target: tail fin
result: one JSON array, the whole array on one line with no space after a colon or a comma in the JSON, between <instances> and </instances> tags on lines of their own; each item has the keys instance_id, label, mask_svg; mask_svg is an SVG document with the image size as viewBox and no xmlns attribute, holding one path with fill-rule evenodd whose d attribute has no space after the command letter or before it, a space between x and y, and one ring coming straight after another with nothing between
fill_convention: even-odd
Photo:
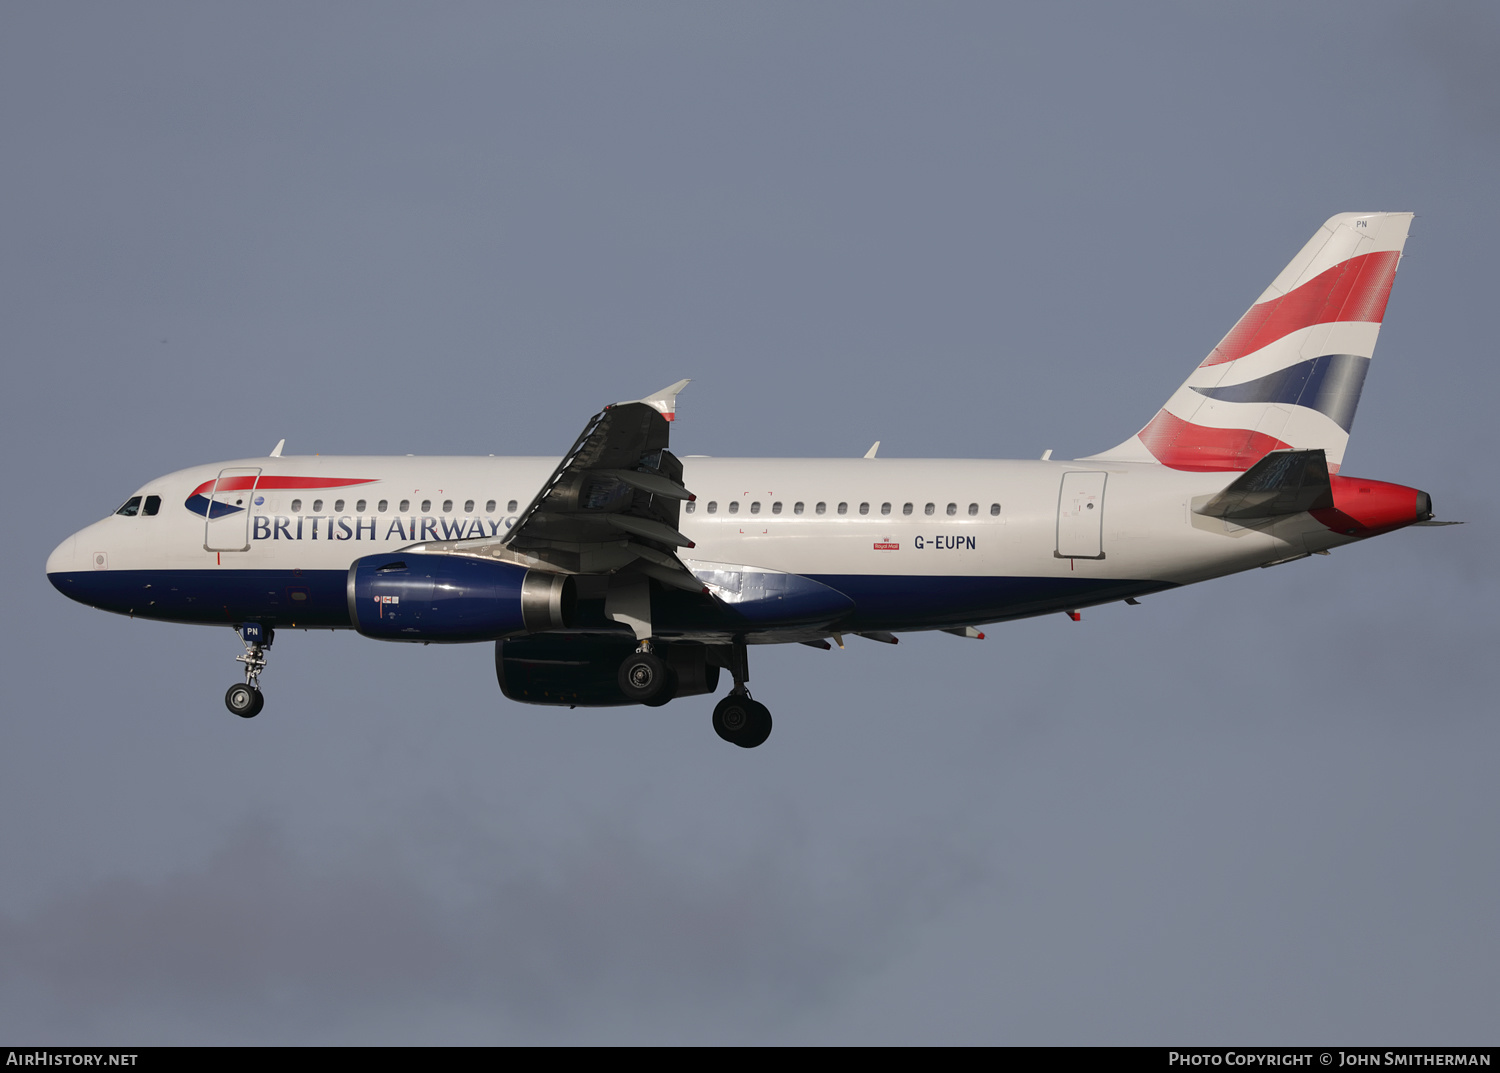
<instances>
[{"instance_id":1,"label":"tail fin","mask_svg":"<svg viewBox=\"0 0 1500 1073\"><path fill-rule=\"evenodd\" d=\"M1143 429L1127 441L1093 459L1156 462L1181 471L1245 471L1270 451L1288 448L1323 448L1331 472L1339 468L1411 219L1412 213L1345 213L1328 220Z\"/></svg>"}]
</instances>

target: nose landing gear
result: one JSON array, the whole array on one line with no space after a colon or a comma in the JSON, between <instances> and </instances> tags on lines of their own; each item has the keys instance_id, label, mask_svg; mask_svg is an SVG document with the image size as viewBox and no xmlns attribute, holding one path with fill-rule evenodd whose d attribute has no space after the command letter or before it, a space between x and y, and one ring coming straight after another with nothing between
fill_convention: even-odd
<instances>
[{"instance_id":1,"label":"nose landing gear","mask_svg":"<svg viewBox=\"0 0 1500 1073\"><path fill-rule=\"evenodd\" d=\"M273 628L257 623L244 623L237 629L247 651L235 659L245 665L245 683L232 685L225 695L225 704L229 711L242 718L249 719L259 714L264 704L264 697L258 686L259 678L267 663L265 652L271 647L274 637Z\"/></svg>"}]
</instances>

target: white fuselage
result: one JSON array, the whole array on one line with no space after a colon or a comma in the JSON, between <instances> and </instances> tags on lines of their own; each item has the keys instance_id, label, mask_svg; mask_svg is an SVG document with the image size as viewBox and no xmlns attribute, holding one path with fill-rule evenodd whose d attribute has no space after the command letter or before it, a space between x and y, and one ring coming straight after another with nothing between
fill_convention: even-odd
<instances>
[{"instance_id":1,"label":"white fuselage","mask_svg":"<svg viewBox=\"0 0 1500 1073\"><path fill-rule=\"evenodd\" d=\"M684 482L697 498L680 513L679 528L696 545L679 552L686 563L725 564L803 575L848 592L867 613L858 618L863 628L900 630L971 624L1083 606L1227 574L1348 542L1305 514L1253 529L1193 513L1193 500L1221 490L1236 474L1185 472L1150 464L1047 461L721 458L685 457ZM273 578L276 600L269 618L291 625L305 609L305 625L347 626L347 614L321 594L290 592L303 577L331 585L363 556L429 542L504 536L556 466L551 458L314 456L246 459L185 469L149 482L135 494L161 499L156 515L110 516L63 541L46 564L49 576L77 578L74 598L120 612L185 621L228 622L254 612L215 603L217 587L248 578ZM1030 596L1020 605L958 599L950 616L944 608L964 581L1025 580ZM206 518L201 508L221 473L252 473L256 482L228 518ZM896 580L906 587L903 600L889 604L879 597L883 584ZM91 586L105 586L109 599L86 599Z\"/></svg>"}]
</instances>

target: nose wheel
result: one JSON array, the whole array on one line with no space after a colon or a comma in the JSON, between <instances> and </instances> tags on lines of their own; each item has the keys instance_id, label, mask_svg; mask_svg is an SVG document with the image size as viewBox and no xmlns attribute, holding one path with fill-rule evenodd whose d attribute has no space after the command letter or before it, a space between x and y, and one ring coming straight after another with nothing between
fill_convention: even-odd
<instances>
[{"instance_id":1,"label":"nose wheel","mask_svg":"<svg viewBox=\"0 0 1500 1073\"><path fill-rule=\"evenodd\" d=\"M264 705L264 697L259 687L259 677L267 663L266 652L272 644L274 633L271 627L255 623L246 623L239 626L238 633L247 651L235 659L245 665L245 683L232 685L225 694L225 705L232 714L247 719L258 715Z\"/></svg>"},{"instance_id":2,"label":"nose wheel","mask_svg":"<svg viewBox=\"0 0 1500 1073\"><path fill-rule=\"evenodd\" d=\"M248 684L236 684L230 687L225 696L225 703L230 712L242 718L252 718L260 712L264 703L264 696L259 689Z\"/></svg>"}]
</instances>

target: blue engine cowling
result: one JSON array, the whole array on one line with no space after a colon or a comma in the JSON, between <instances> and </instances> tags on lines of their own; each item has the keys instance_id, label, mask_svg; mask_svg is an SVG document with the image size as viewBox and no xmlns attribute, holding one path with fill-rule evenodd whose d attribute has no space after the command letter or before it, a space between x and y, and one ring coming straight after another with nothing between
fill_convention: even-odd
<instances>
[{"instance_id":1,"label":"blue engine cowling","mask_svg":"<svg viewBox=\"0 0 1500 1073\"><path fill-rule=\"evenodd\" d=\"M351 622L357 631L372 638L424 642L477 642L539 631L565 628L569 623L575 599L572 578L506 563L454 555L391 553L364 557L354 562L348 572L347 592Z\"/></svg>"}]
</instances>

